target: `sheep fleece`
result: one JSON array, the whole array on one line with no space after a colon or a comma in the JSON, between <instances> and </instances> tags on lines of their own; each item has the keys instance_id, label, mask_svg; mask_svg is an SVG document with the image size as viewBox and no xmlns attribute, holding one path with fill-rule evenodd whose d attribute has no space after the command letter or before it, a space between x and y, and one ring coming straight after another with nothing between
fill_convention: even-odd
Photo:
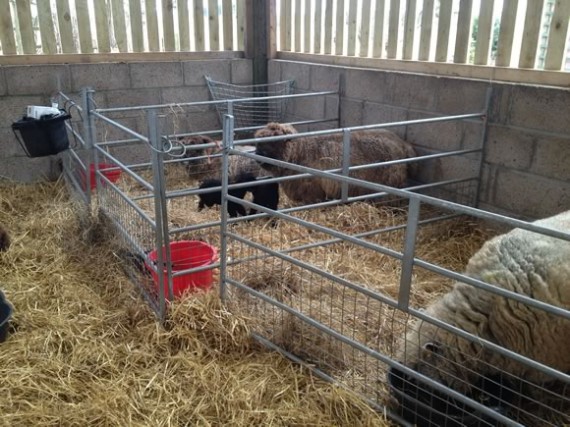
<instances>
[{"instance_id":1,"label":"sheep fleece","mask_svg":"<svg viewBox=\"0 0 570 427\"><path fill-rule=\"evenodd\" d=\"M565 373L570 373L570 321L515 301L500 297L457 281L452 290L426 309L427 314ZM558 307L570 309L570 242L519 229L510 232L491 239L471 258L466 268L466 275ZM427 323L418 320L412 327L397 354L397 359L406 365L460 391L465 391L476 379L477 374L483 375L503 370L536 383L548 381L546 376L526 366L487 350ZM570 233L570 210L555 216L534 222L535 224ZM429 343L435 343L439 350L435 354Z\"/></svg>"},{"instance_id":2,"label":"sheep fleece","mask_svg":"<svg viewBox=\"0 0 570 427\"><path fill-rule=\"evenodd\" d=\"M334 135L299 138L277 143L285 145L282 154L270 157L296 164L323 170L341 168L343 147L341 134ZM385 130L356 131L351 134L351 150L350 161L352 166L416 157L413 147L393 133ZM341 182L329 179L316 177L282 182L281 187L287 196L293 201L305 203L312 203L341 197ZM400 188L407 184L409 166L405 164L398 164L385 167L375 168L351 172L350 176L358 179ZM292 126L274 123L270 123L265 128L258 131L255 137L263 137L298 133ZM371 193L371 190L357 186L349 186L349 196L358 196ZM294 175L299 172L284 168L274 168L269 170L276 176Z\"/></svg>"}]
</instances>

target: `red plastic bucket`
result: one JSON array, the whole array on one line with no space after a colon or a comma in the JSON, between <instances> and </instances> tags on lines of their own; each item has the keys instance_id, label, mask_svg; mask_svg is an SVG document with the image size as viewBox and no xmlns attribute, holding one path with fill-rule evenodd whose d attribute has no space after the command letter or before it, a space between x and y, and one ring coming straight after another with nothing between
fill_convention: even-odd
<instances>
[{"instance_id":1,"label":"red plastic bucket","mask_svg":"<svg viewBox=\"0 0 570 427\"><path fill-rule=\"evenodd\" d=\"M176 241L170 243L170 248L172 264L172 272L175 272L208 265L214 263L217 257L217 252L216 248L202 241ZM173 278L173 293L174 297L178 297L186 291L207 290L212 287L213 279L213 270L209 269L193 273L184 274ZM164 295L168 299L168 282L167 269L163 268ZM155 249L148 254L149 258L152 262L156 262L158 257L158 252ZM154 270L149 268L154 280L155 286L158 292L159 280L158 276ZM166 256L166 250L163 246L162 251L163 260Z\"/></svg>"},{"instance_id":2,"label":"red plastic bucket","mask_svg":"<svg viewBox=\"0 0 570 427\"><path fill-rule=\"evenodd\" d=\"M106 163L99 163L98 168L105 177L114 183L119 179L121 175L121 169L107 170L108 169L115 168L117 165ZM90 179L91 177L90 186L91 191L96 188L96 173L95 175L96 165L94 164L90 164ZM86 188L85 177L83 172L82 174L82 186L84 190Z\"/></svg>"}]
</instances>

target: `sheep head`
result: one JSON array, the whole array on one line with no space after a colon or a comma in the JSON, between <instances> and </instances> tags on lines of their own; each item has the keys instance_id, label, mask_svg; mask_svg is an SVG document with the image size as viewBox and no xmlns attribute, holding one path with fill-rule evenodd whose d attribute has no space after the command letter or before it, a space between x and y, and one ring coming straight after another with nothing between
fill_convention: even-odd
<instances>
[{"instance_id":1,"label":"sheep head","mask_svg":"<svg viewBox=\"0 0 570 427\"><path fill-rule=\"evenodd\" d=\"M208 148L192 149L187 149L184 158L188 159L184 163L190 175L199 174L208 171L212 166L212 158L209 157L216 152L216 147L206 147ZM207 144L216 143L219 147L219 144L210 137L203 135L194 135L196 136L182 137L178 139L179 142L187 146ZM206 155L206 159L196 159L196 157L202 157Z\"/></svg>"},{"instance_id":2,"label":"sheep head","mask_svg":"<svg viewBox=\"0 0 570 427\"><path fill-rule=\"evenodd\" d=\"M290 140L283 141L270 141L257 143L256 154L262 156L278 160L285 160L285 156L287 145ZM264 128L258 130L253 137L258 138L264 138L278 136L288 135L297 133L296 129L291 125L272 122L267 124ZM263 163L262 166L265 170L271 171L277 169L276 166Z\"/></svg>"}]
</instances>

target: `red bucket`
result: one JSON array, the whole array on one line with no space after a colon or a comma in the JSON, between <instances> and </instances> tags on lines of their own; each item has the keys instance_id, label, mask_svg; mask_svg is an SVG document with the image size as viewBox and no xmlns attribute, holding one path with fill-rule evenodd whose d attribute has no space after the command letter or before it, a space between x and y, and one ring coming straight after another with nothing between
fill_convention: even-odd
<instances>
[{"instance_id":1,"label":"red bucket","mask_svg":"<svg viewBox=\"0 0 570 427\"><path fill-rule=\"evenodd\" d=\"M202 241L177 241L170 243L170 248L172 264L172 272L175 272L208 265L214 263L217 257L217 252L216 248ZM199 290L207 290L212 287L213 279L213 270L209 269L193 273L184 274L173 278L173 293L174 297L178 297L188 290L192 291ZM168 299L168 282L167 269L163 268L164 295ZM156 263L158 256L157 250L153 250L147 255L151 261ZM154 270L149 268L154 280L155 286L158 292L159 280L158 276ZM162 251L163 260L166 256L166 251L163 246Z\"/></svg>"},{"instance_id":2,"label":"red bucket","mask_svg":"<svg viewBox=\"0 0 570 427\"><path fill-rule=\"evenodd\" d=\"M121 169L107 170L108 169L115 168L117 165L106 163L99 163L98 168L105 177L114 183L119 179L121 175ZM90 186L91 190L96 189L96 173L95 175L96 165L94 164L90 164L90 180L91 178ZM85 179L85 175L82 170L82 186L85 191L86 186Z\"/></svg>"}]
</instances>

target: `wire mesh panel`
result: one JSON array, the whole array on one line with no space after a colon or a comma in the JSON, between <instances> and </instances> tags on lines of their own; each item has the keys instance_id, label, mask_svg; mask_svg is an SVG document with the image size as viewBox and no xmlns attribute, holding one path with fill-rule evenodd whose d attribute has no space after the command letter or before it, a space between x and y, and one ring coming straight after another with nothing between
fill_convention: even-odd
<instances>
[{"instance_id":1,"label":"wire mesh panel","mask_svg":"<svg viewBox=\"0 0 570 427\"><path fill-rule=\"evenodd\" d=\"M289 95L293 92L294 80L289 80L267 84L251 85L239 85L221 82L213 80L209 77L205 76L206 81L212 98L217 101L222 100L237 100L231 103L231 108L229 103L217 104L216 107L221 121L222 117L227 114L232 114L235 118L235 126L239 128L263 125L269 122L283 122L285 117L286 107L289 100L286 96L275 99L266 99L256 100L251 98L259 97L257 98ZM238 101L247 97L247 100Z\"/></svg>"},{"instance_id":2,"label":"wire mesh panel","mask_svg":"<svg viewBox=\"0 0 570 427\"><path fill-rule=\"evenodd\" d=\"M505 238L504 244L484 243L501 232L500 227L533 227L527 223L487 213L455 202L472 204L477 180L455 177L424 187L420 185L403 190L384 187L372 195L348 198L349 204L339 204L340 198L307 204L278 210L262 209L274 220L257 219L258 227L234 224L223 229L223 250L226 255L226 269L222 271L228 301L251 318L256 335L264 343L311 367L316 373L352 389L378 408L388 408L394 417L422 426L566 425L570 420L570 360L565 356L566 338L570 332L570 308L564 287L569 265L561 260L570 250L570 214L552 224L563 232L556 238L543 235L553 231L542 229ZM258 138L257 156L230 149L229 154L254 158L263 164L273 165L282 190L294 188L306 195L313 187L337 181L368 187L371 183L344 177L335 166L327 164L335 174L278 157L263 144L290 143L283 136ZM310 132L289 137L302 139L305 147L309 138L327 138ZM434 161L433 153L414 158L420 165ZM237 197L224 193L227 202L238 202ZM561 256L554 247L564 248ZM243 201L246 207L258 207Z\"/></svg>"}]
</instances>

